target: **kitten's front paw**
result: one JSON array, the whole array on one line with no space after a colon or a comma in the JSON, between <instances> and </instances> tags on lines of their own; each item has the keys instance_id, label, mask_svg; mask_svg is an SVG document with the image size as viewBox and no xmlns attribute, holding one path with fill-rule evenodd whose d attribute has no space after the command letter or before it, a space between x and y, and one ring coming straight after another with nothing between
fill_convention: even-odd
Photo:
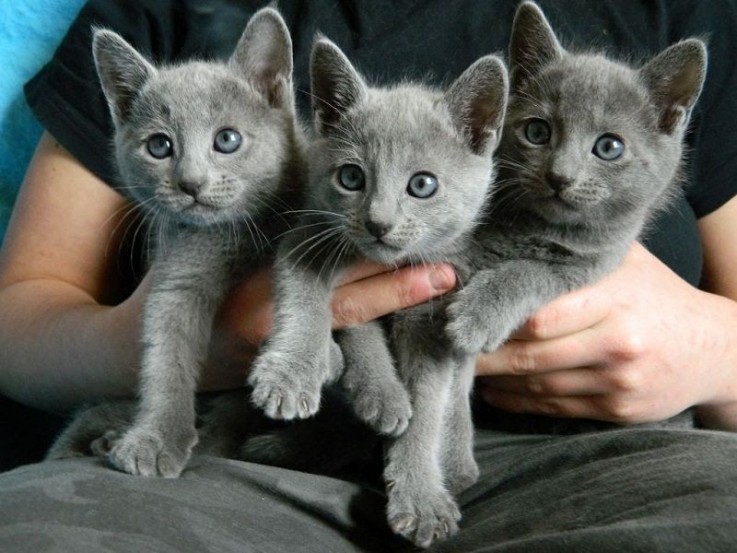
<instances>
[{"instance_id":1,"label":"kitten's front paw","mask_svg":"<svg viewBox=\"0 0 737 553\"><path fill-rule=\"evenodd\" d=\"M412 413L412 409L409 395L404 387L400 382L392 383L376 383L370 389L350 390L351 403L357 416L380 434L397 437L407 429Z\"/></svg>"},{"instance_id":2,"label":"kitten's front paw","mask_svg":"<svg viewBox=\"0 0 737 553\"><path fill-rule=\"evenodd\" d=\"M466 354L475 354L493 351L499 347L503 341L503 332L497 328L496 319L491 308L473 296L473 291L468 288L457 292L453 302L448 306L446 311L448 320L445 329L447 335L455 349Z\"/></svg>"},{"instance_id":3,"label":"kitten's front paw","mask_svg":"<svg viewBox=\"0 0 737 553\"><path fill-rule=\"evenodd\" d=\"M456 532L461 515L458 507L452 496L445 489L423 486L413 490L409 487L404 487L401 483L389 481L387 486L388 490L388 501L387 512L389 525L393 532L411 541L418 547L427 548L435 541L446 539Z\"/></svg>"},{"instance_id":4,"label":"kitten's front paw","mask_svg":"<svg viewBox=\"0 0 737 553\"><path fill-rule=\"evenodd\" d=\"M107 455L108 460L115 468L133 475L150 476L161 476L167 478L175 478L180 475L186 464L197 441L197 436L194 428L174 439L172 433L144 428L138 428L134 427L113 444L112 448Z\"/></svg>"},{"instance_id":5,"label":"kitten's front paw","mask_svg":"<svg viewBox=\"0 0 737 553\"><path fill-rule=\"evenodd\" d=\"M252 367L248 382L253 388L251 400L254 405L263 410L269 418L289 420L296 418L304 419L314 415L319 407L322 386L328 378L329 372L319 368L313 363L275 352L266 352L259 357Z\"/></svg>"}]
</instances>

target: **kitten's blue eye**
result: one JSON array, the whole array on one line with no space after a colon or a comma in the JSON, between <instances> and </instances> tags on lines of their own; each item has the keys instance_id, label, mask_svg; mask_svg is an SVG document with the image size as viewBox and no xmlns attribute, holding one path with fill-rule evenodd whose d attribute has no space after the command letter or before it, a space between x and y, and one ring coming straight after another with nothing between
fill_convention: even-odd
<instances>
[{"instance_id":1,"label":"kitten's blue eye","mask_svg":"<svg viewBox=\"0 0 737 553\"><path fill-rule=\"evenodd\" d=\"M413 175L408 183L407 192L412 196L423 199L431 197L438 190L438 182L436 177L428 173L418 173Z\"/></svg>"},{"instance_id":2,"label":"kitten's blue eye","mask_svg":"<svg viewBox=\"0 0 737 553\"><path fill-rule=\"evenodd\" d=\"M592 151L599 158L606 161L612 161L618 159L623 155L625 148L624 144L617 136L606 134L598 138Z\"/></svg>"},{"instance_id":3,"label":"kitten's blue eye","mask_svg":"<svg viewBox=\"0 0 737 553\"><path fill-rule=\"evenodd\" d=\"M365 176L361 167L354 164L348 164L342 166L339 170L338 178L341 185L346 189L352 191L356 191L362 189L365 184Z\"/></svg>"},{"instance_id":4,"label":"kitten's blue eye","mask_svg":"<svg viewBox=\"0 0 737 553\"><path fill-rule=\"evenodd\" d=\"M529 142L535 145L543 145L549 143L551 136L551 130L549 124L545 121L541 119L532 119L527 124L524 131L525 137Z\"/></svg>"},{"instance_id":5,"label":"kitten's blue eye","mask_svg":"<svg viewBox=\"0 0 737 553\"><path fill-rule=\"evenodd\" d=\"M215 137L214 144L214 149L221 153L229 154L235 152L240 146L242 142L242 137L240 133L233 129L224 129L219 131Z\"/></svg>"},{"instance_id":6,"label":"kitten's blue eye","mask_svg":"<svg viewBox=\"0 0 737 553\"><path fill-rule=\"evenodd\" d=\"M147 145L147 150L151 156L157 159L163 159L172 155L173 151L173 147L171 139L165 134L161 133L157 133L148 138Z\"/></svg>"}]
</instances>

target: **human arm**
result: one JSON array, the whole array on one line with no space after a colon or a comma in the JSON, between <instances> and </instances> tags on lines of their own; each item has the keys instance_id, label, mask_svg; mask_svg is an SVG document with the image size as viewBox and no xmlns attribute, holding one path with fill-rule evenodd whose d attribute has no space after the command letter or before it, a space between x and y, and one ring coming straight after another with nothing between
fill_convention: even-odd
<instances>
[{"instance_id":1,"label":"human arm","mask_svg":"<svg viewBox=\"0 0 737 553\"><path fill-rule=\"evenodd\" d=\"M119 301L116 292L123 283L115 281L112 260L122 242L116 227L126 213L126 201L84 168L49 136L45 134L40 143L18 197L0 256L0 388L4 394L23 403L50 410L62 410L97 396L128 394L134 389L137 348L136 332L143 292L134 293L126 301Z\"/></svg>"},{"instance_id":2,"label":"human arm","mask_svg":"<svg viewBox=\"0 0 737 553\"><path fill-rule=\"evenodd\" d=\"M699 221L705 259L705 290L696 289L681 279L640 245L633 246L620 268L596 284L563 296L544 307L531 317L514 339L495 352L479 359L478 370L483 396L493 405L507 410L576 418L583 417L629 424L662 420L694 405L700 422L708 427L737 430L737 275L728 269L737 263L737 249L729 239L737 229L737 201L733 200Z\"/></svg>"},{"instance_id":3,"label":"human arm","mask_svg":"<svg viewBox=\"0 0 737 553\"><path fill-rule=\"evenodd\" d=\"M124 238L131 224L130 205L122 196L87 170L47 133L41 140L22 187L0 255L0 392L18 401L47 410L66 411L82 403L102 397L132 395L136 389L140 350L138 345L140 317L148 283L146 278L131 291L131 283L124 280L115 268L131 259ZM269 270L264 270L235 288L216 319L211 358L204 371L200 388L209 390L243 386L247 367L270 328L271 291ZM453 273L448 267L441 268L441 286L433 290L429 269L420 268L386 272L384 268L364 263L354 268L334 295L335 327L356 324L425 300L454 286Z\"/></svg>"}]
</instances>

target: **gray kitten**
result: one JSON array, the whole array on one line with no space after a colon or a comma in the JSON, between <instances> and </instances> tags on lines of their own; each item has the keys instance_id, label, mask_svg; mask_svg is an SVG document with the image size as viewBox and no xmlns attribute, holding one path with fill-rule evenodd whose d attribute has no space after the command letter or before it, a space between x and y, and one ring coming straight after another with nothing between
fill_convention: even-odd
<instances>
[{"instance_id":1,"label":"gray kitten","mask_svg":"<svg viewBox=\"0 0 737 553\"><path fill-rule=\"evenodd\" d=\"M280 243L276 262L274 331L251 370L252 401L273 418L304 418L316 413L322 385L337 377L327 360L331 318L329 308L330 294L341 271L360 256L393 265L452 260L462 256L471 244L473 231L483 215L494 175L492 155L497 146L507 100L507 73L502 61L491 55L477 60L444 93L422 85L403 84L388 88L370 88L339 49L327 39L316 40L311 59L313 106L317 133L309 149L309 182L306 201L311 214L303 218L303 226ZM442 334L443 324L434 324L432 303L396 318L393 327L400 383L381 328L377 322L340 332L346 370L341 379L361 419L369 412L377 413L390 437L385 477L388 483L389 521L394 530L425 546L434 535L452 532L459 514L445 481L454 493L471 483L478 472L471 456L440 458L440 447L471 436L442 436L442 415L447 408L451 422L468 433L471 426L455 422L455 407L449 404L452 365L434 368L432 358L441 341L428 339L422 329L410 329L410 321L423 320L429 334ZM430 364L417 366L408 356L419 347ZM407 513L420 513L419 529L413 535ZM462 383L463 391L453 395L466 395L471 381ZM458 405L460 411L469 411L467 398ZM443 322L442 309L436 316Z\"/></svg>"},{"instance_id":2,"label":"gray kitten","mask_svg":"<svg viewBox=\"0 0 737 553\"><path fill-rule=\"evenodd\" d=\"M95 63L115 126L115 152L120 174L136 202L154 215L162 239L151 267L152 285L144 306L142 339L143 347L139 407L132 426L113 443L107 459L117 468L132 474L176 477L182 471L197 440L194 399L200 367L206 357L214 314L234 281L268 261L274 239L285 230L287 200L298 202L304 162L300 129L296 122L292 83L292 52L290 35L279 13L269 7L254 14L228 62L193 62L156 68L114 32L103 30L95 32L93 44Z\"/></svg>"},{"instance_id":3,"label":"gray kitten","mask_svg":"<svg viewBox=\"0 0 737 553\"><path fill-rule=\"evenodd\" d=\"M318 39L313 47L311 63L313 104L317 132L309 151L310 171L306 205L312 212L303 218L303 226L283 239L277 256L275 286L276 304L273 332L250 372L254 403L275 418L309 417L317 411L322 385L336 377L329 362L330 294L342 270L361 256L391 264L443 259L467 236L484 204L491 177L491 157L506 100L506 72L501 62L492 56L480 59L444 93L409 84L386 89L368 87L339 49L327 39ZM380 377L363 378L360 385L343 382L349 390L357 388L375 411L392 410L393 401L383 401L401 387L396 381L380 327L375 323L342 332L344 354L353 360L344 379L360 378L364 371L354 369L357 364L389 367ZM381 417L397 423L387 425L387 434L401 433L410 414L407 401L398 418ZM351 340L353 333L378 339ZM359 351L370 342L376 345L375 351Z\"/></svg>"}]
</instances>

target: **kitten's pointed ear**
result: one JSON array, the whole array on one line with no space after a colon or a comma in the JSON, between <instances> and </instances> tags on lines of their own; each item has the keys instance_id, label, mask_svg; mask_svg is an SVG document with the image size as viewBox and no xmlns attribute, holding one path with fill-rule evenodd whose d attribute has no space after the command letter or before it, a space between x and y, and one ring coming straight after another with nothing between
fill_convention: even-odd
<instances>
[{"instance_id":1,"label":"kitten's pointed ear","mask_svg":"<svg viewBox=\"0 0 737 553\"><path fill-rule=\"evenodd\" d=\"M515 15L509 48L510 70L511 87L516 90L528 79L536 75L545 65L562 58L564 51L547 19L541 9L533 2L524 2L519 7Z\"/></svg>"},{"instance_id":2,"label":"kitten's pointed ear","mask_svg":"<svg viewBox=\"0 0 737 553\"><path fill-rule=\"evenodd\" d=\"M666 134L671 134L675 131L684 129L688 122L691 111L701 92L706 74L707 60L707 51L704 43L697 39L688 39L675 44L666 49L640 69L640 75L650 91L653 100L660 112L659 129Z\"/></svg>"},{"instance_id":3,"label":"kitten's pointed ear","mask_svg":"<svg viewBox=\"0 0 737 553\"><path fill-rule=\"evenodd\" d=\"M108 102L113 119L116 124L127 120L133 100L143 86L156 72L154 66L150 63L119 35L112 31L100 29L94 32L93 39L93 57L102 88Z\"/></svg>"},{"instance_id":4,"label":"kitten's pointed ear","mask_svg":"<svg viewBox=\"0 0 737 553\"><path fill-rule=\"evenodd\" d=\"M476 61L452 84L445 94L445 99L457 128L466 138L471 149L476 153L493 152L499 142L508 98L508 77L506 67L500 59L494 56L485 56Z\"/></svg>"},{"instance_id":5,"label":"kitten's pointed ear","mask_svg":"<svg viewBox=\"0 0 737 553\"><path fill-rule=\"evenodd\" d=\"M312 106L316 127L319 132L326 133L332 128L349 108L359 102L363 101L367 94L367 87L360 75L340 49L332 41L318 35L313 45L311 56L311 86Z\"/></svg>"},{"instance_id":6,"label":"kitten's pointed ear","mask_svg":"<svg viewBox=\"0 0 737 553\"><path fill-rule=\"evenodd\" d=\"M228 63L252 85L273 106L294 110L294 97L292 85L293 60L292 55L292 42L287 26L278 11L270 6L257 11L248 23Z\"/></svg>"}]
</instances>

